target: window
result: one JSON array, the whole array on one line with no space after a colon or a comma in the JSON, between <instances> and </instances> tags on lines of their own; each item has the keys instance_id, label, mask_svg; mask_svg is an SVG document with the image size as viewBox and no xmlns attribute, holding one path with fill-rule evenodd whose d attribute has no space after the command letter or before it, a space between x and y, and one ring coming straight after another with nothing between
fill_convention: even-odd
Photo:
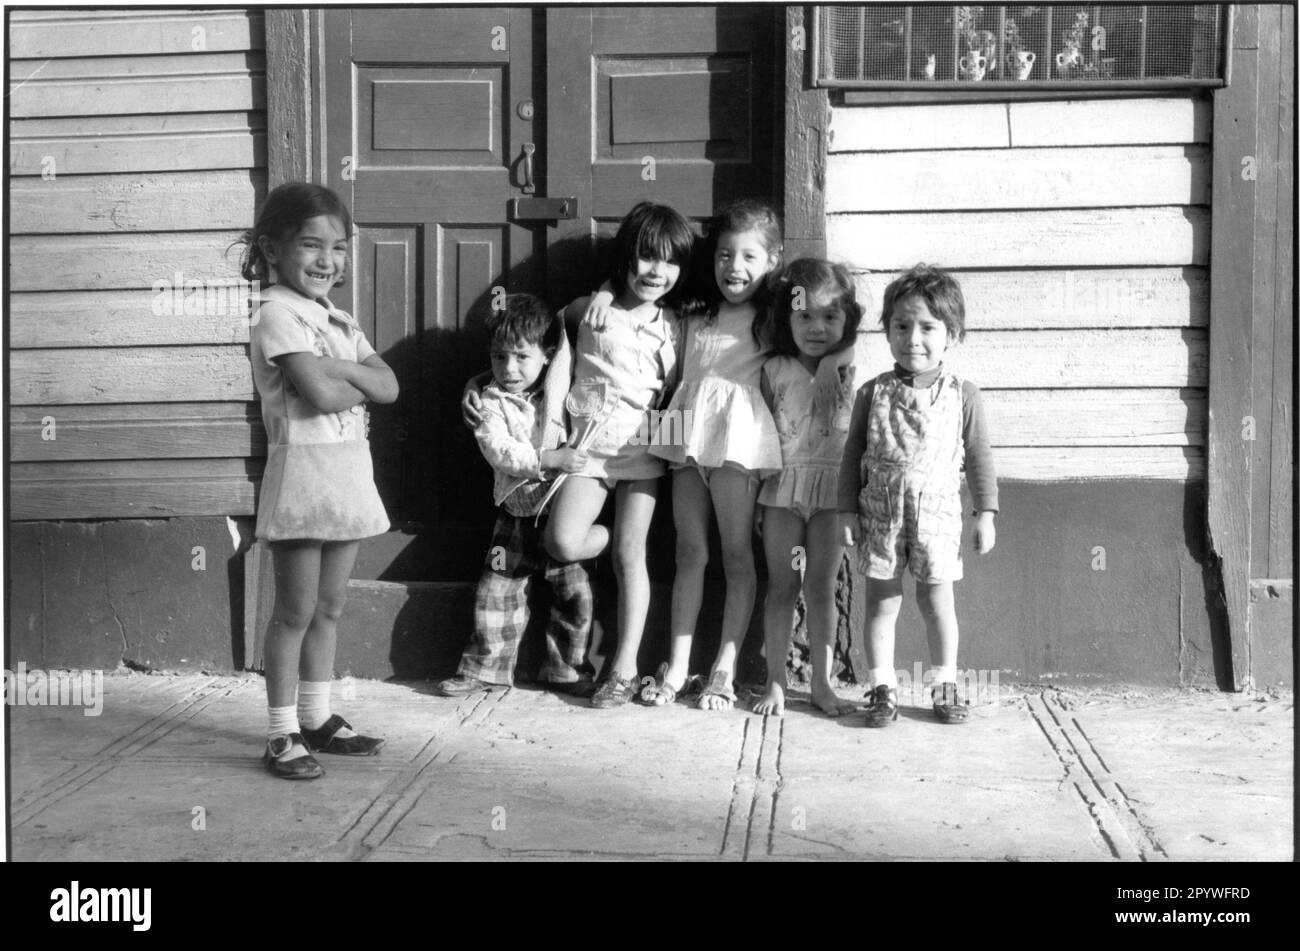
<instances>
[{"instance_id":1,"label":"window","mask_svg":"<svg viewBox=\"0 0 1300 951\"><path fill-rule=\"evenodd\" d=\"M1027 5L1024 6L873 5L814 6L814 74L817 85L861 88L990 90L990 86L1017 89L1069 86L1073 88L1149 88L1223 85L1226 8L1215 4Z\"/></svg>"}]
</instances>

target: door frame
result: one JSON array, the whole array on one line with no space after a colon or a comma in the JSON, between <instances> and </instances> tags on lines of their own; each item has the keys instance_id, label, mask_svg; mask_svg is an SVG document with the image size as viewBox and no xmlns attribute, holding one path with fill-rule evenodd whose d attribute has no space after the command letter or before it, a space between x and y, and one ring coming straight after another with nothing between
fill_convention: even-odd
<instances>
[{"instance_id":1,"label":"door frame","mask_svg":"<svg viewBox=\"0 0 1300 951\"><path fill-rule=\"evenodd\" d=\"M312 112L315 102L315 83L318 73L311 51L320 49L321 11L301 8L291 9L266 9L264 14L265 36L267 118L266 126L268 190L290 181L313 181L312 160L316 154Z\"/></svg>"}]
</instances>

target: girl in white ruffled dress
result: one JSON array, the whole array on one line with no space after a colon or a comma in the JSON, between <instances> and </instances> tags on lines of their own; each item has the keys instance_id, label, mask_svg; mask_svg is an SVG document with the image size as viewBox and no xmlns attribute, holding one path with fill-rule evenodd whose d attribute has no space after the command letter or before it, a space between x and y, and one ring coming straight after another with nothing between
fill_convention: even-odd
<instances>
[{"instance_id":1,"label":"girl in white ruffled dress","mask_svg":"<svg viewBox=\"0 0 1300 951\"><path fill-rule=\"evenodd\" d=\"M760 391L760 374L769 347L766 306L768 276L781 260L781 227L777 215L763 203L747 200L730 205L713 219L707 232L706 258L713 267L705 313L686 319L681 383L654 434L650 452L668 461L673 474L672 496L676 534L676 572L672 594L670 658L642 693L643 700L656 705L671 703L686 682L694 633L703 597L710 515L717 516L726 586L720 646L698 705L703 709L730 709L735 701L733 682L738 654L752 614L757 584L753 552L753 514L761 480L782 468L780 445L774 422Z\"/></svg>"}]
</instances>

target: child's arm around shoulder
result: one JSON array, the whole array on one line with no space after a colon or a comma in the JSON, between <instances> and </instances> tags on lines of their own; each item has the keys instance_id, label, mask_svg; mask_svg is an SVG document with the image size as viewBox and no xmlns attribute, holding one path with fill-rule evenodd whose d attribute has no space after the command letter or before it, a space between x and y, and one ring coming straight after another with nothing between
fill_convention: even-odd
<instances>
[{"instance_id":1,"label":"child's arm around shoulder","mask_svg":"<svg viewBox=\"0 0 1300 951\"><path fill-rule=\"evenodd\" d=\"M575 299L567 305L560 311L560 315L571 338L572 338L581 324L593 300L593 296L584 296Z\"/></svg>"},{"instance_id":2,"label":"child's arm around shoulder","mask_svg":"<svg viewBox=\"0 0 1300 951\"><path fill-rule=\"evenodd\" d=\"M992 550L996 541L994 517L998 509L998 494L995 472L980 392L976 384L963 380L962 387L963 442L965 447L967 484L972 497L976 518L974 538L976 548L982 555Z\"/></svg>"},{"instance_id":3,"label":"child's arm around shoulder","mask_svg":"<svg viewBox=\"0 0 1300 951\"><path fill-rule=\"evenodd\" d=\"M779 368L778 357L773 356L766 360L761 370L760 379L760 391L764 401L770 412L775 412L775 389L772 383L771 378Z\"/></svg>"}]
</instances>

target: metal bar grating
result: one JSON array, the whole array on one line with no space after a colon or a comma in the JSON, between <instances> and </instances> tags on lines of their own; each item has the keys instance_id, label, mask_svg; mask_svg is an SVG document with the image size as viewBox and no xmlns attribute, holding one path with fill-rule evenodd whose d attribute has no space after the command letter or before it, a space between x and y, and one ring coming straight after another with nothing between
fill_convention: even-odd
<instances>
[{"instance_id":1,"label":"metal bar grating","mask_svg":"<svg viewBox=\"0 0 1300 951\"><path fill-rule=\"evenodd\" d=\"M832 5L818 7L818 82L829 85L885 85L911 87L934 82L1015 84L1023 82L1058 84L1086 82L1091 86L1113 84L1119 86L1183 81L1194 85L1223 79L1223 14L1221 4L1159 4L1067 5Z\"/></svg>"}]
</instances>

